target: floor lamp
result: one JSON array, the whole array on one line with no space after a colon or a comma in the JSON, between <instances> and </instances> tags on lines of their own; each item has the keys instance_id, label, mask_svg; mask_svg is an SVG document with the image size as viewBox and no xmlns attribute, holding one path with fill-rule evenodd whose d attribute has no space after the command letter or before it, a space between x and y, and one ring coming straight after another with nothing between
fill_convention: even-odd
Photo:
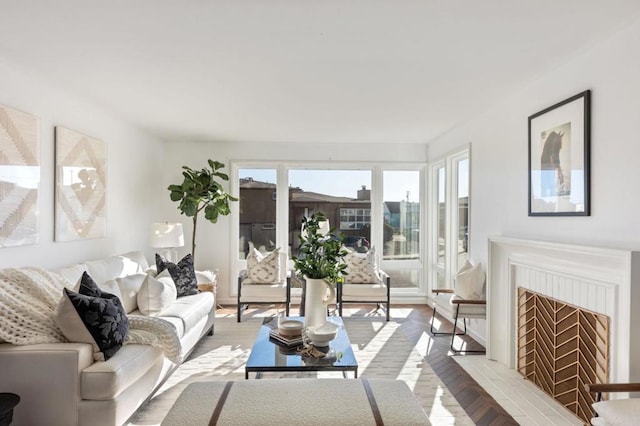
<instances>
[{"instance_id":1,"label":"floor lamp","mask_svg":"<svg viewBox=\"0 0 640 426\"><path fill-rule=\"evenodd\" d=\"M184 246L183 224L177 223L161 222L163 223L152 223L150 233L150 246L154 248L163 249L160 254L169 261L175 263L177 262L177 248Z\"/></svg>"}]
</instances>

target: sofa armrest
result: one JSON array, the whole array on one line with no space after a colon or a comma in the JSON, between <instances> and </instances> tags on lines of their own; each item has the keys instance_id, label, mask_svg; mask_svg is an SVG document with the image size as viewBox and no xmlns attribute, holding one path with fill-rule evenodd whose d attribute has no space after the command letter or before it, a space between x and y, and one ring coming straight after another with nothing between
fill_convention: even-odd
<instances>
[{"instance_id":1,"label":"sofa armrest","mask_svg":"<svg viewBox=\"0 0 640 426\"><path fill-rule=\"evenodd\" d=\"M21 401L14 411L15 424L51 424L53 418L56 424L78 424L78 404L80 397L80 377L83 370L94 363L92 345L79 343L53 343L20 346L0 343L0 392L11 392L20 396Z\"/></svg>"}]
</instances>

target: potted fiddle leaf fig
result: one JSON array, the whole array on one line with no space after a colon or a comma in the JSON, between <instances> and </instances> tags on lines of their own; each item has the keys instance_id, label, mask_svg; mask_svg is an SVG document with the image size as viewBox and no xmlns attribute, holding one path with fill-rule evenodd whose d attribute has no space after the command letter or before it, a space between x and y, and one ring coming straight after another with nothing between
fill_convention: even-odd
<instances>
[{"instance_id":1,"label":"potted fiddle leaf fig","mask_svg":"<svg viewBox=\"0 0 640 426\"><path fill-rule=\"evenodd\" d=\"M195 262L197 220L200 212L204 210L204 218L212 223L216 223L220 215L230 215L230 202L239 200L225 191L220 181L229 181L228 175L220 171L225 165L220 162L209 159L208 166L197 171L186 166L182 167L183 182L179 184L168 185L171 201L179 202L178 208L182 214L193 218L192 253Z\"/></svg>"}]
</instances>

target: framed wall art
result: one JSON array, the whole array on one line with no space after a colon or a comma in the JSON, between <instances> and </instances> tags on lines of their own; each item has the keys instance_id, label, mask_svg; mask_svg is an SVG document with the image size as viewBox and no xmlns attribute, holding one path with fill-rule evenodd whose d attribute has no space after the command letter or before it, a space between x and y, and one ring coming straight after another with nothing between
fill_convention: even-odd
<instances>
[{"instance_id":1,"label":"framed wall art","mask_svg":"<svg viewBox=\"0 0 640 426\"><path fill-rule=\"evenodd\" d=\"M549 107L529 117L528 121L529 187L529 216L588 216L590 212L590 114L591 92L587 90Z\"/></svg>"},{"instance_id":2,"label":"framed wall art","mask_svg":"<svg viewBox=\"0 0 640 426\"><path fill-rule=\"evenodd\" d=\"M38 117L0 105L0 247L8 247L35 244L39 242L38 200L40 180L39 125Z\"/></svg>"},{"instance_id":3,"label":"framed wall art","mask_svg":"<svg viewBox=\"0 0 640 426\"><path fill-rule=\"evenodd\" d=\"M106 226L106 152L104 142L63 127L55 127L56 182L55 221L55 241L68 241L93 238L101 238L105 236Z\"/></svg>"}]
</instances>

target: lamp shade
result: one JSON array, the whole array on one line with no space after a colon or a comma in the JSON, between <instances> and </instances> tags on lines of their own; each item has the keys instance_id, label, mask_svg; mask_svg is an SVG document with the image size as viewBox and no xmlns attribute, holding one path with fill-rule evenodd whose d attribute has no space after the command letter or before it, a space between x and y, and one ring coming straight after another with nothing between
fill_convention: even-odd
<instances>
[{"instance_id":1,"label":"lamp shade","mask_svg":"<svg viewBox=\"0 0 640 426\"><path fill-rule=\"evenodd\" d=\"M161 248L180 247L184 246L184 242L183 225L180 223L172 223L164 222L162 223L154 223L151 225L150 236L150 246L156 248Z\"/></svg>"}]
</instances>

